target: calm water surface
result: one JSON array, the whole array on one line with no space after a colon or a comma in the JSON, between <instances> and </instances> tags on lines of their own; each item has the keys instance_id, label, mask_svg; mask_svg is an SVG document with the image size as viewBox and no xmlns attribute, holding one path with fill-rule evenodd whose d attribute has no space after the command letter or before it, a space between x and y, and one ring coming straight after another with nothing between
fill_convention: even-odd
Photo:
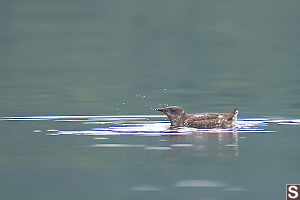
<instances>
[{"instance_id":1,"label":"calm water surface","mask_svg":"<svg viewBox=\"0 0 300 200\"><path fill-rule=\"evenodd\" d=\"M1 123L6 132L2 133L1 144L1 175L5 181L1 181L2 195L17 199L22 193L22 197L37 199L108 199L113 198L117 199L164 198L181 199L187 197L205 199L238 199L248 197L252 199L260 199L261 195L269 199L283 198L285 182L297 182L299 178L298 167L299 163L298 152L300 148L298 144L300 137L297 133L300 123L300 119L268 118L256 118L240 119L237 123L237 130L223 129L204 130L189 128L170 129L170 124L163 116L155 115L118 115L113 116L42 116L20 117L3 117Z\"/></svg>"},{"instance_id":2,"label":"calm water surface","mask_svg":"<svg viewBox=\"0 0 300 200\"><path fill-rule=\"evenodd\" d=\"M285 199L285 183L300 183L299 162L300 152L300 67L300 11L300 1L263 0L257 1L216 1L198 0L176 1L163 0L145 1L75 0L71 2L54 0L38 1L0 0L0 199L57 200L106 199L200 199L206 200L223 199ZM168 105L182 106L188 113L211 112L228 112L237 107L239 111L238 129L234 130L200 130L188 128L170 129L168 120L153 109Z\"/></svg>"}]
</instances>

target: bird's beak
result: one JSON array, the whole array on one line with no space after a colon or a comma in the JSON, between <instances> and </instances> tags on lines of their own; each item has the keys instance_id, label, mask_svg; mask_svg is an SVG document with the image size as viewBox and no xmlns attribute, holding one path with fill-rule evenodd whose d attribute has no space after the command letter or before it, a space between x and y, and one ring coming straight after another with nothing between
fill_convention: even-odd
<instances>
[{"instance_id":1,"label":"bird's beak","mask_svg":"<svg viewBox=\"0 0 300 200\"><path fill-rule=\"evenodd\" d=\"M164 112L164 108L157 108L154 110Z\"/></svg>"}]
</instances>

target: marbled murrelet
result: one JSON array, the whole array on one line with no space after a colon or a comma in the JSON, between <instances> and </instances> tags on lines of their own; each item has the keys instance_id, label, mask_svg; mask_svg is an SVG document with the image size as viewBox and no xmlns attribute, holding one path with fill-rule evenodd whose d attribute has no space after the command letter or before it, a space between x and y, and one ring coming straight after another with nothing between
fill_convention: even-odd
<instances>
[{"instance_id":1,"label":"marbled murrelet","mask_svg":"<svg viewBox=\"0 0 300 200\"><path fill-rule=\"evenodd\" d=\"M155 110L165 113L168 117L171 122L171 126L176 127L190 127L206 129L217 128L231 128L235 126L235 121L236 123L238 111L236 107L231 113L207 113L191 114L187 114L182 108L175 106L169 106L171 107L162 108L158 108Z\"/></svg>"}]
</instances>

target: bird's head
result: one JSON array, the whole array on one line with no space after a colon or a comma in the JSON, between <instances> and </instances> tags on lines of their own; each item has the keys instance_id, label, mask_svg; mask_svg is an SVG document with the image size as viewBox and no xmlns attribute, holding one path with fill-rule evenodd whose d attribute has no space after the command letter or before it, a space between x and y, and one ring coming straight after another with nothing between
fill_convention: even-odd
<instances>
[{"instance_id":1,"label":"bird's head","mask_svg":"<svg viewBox=\"0 0 300 200\"><path fill-rule=\"evenodd\" d=\"M185 111L181 108L176 106L169 106L171 107L162 108L158 108L154 110L160 111L166 114L171 122L171 125L175 127L183 126L182 125L187 115Z\"/></svg>"}]
</instances>

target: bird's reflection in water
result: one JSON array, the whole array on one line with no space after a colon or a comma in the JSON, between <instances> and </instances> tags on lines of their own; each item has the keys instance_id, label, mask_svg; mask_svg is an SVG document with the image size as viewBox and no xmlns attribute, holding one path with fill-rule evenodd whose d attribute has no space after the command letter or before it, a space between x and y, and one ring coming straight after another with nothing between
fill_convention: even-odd
<instances>
[{"instance_id":1,"label":"bird's reflection in water","mask_svg":"<svg viewBox=\"0 0 300 200\"><path fill-rule=\"evenodd\" d=\"M175 156L181 155L186 153L190 153L191 151L196 152L203 152L198 155L202 155L208 153L217 152L218 156L225 156L233 153L234 157L239 155L238 150L238 139L239 141L237 130L236 128L232 129L210 129L212 130L206 129L203 130L199 129L195 129L189 130L189 132L185 134L181 135L169 135L167 140L163 140L168 142L171 148L167 150L168 156L172 155ZM179 129L170 128L169 133L180 133Z\"/></svg>"}]
</instances>

